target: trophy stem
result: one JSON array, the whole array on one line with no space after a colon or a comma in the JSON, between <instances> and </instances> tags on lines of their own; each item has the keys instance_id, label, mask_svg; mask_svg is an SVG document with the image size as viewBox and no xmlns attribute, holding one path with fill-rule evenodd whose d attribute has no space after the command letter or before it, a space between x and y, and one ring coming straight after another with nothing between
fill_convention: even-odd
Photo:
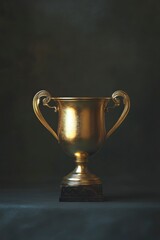
<instances>
[{"instance_id":1,"label":"trophy stem","mask_svg":"<svg viewBox=\"0 0 160 240\"><path fill-rule=\"evenodd\" d=\"M75 153L76 159L76 167L71 173L64 177L61 186L61 194L60 201L80 201L78 202L85 201L104 201L104 198L102 192L102 184L100 179L95 175L89 172L88 168L87 167L87 158L88 154L84 153L77 153L76 155Z\"/></svg>"}]
</instances>

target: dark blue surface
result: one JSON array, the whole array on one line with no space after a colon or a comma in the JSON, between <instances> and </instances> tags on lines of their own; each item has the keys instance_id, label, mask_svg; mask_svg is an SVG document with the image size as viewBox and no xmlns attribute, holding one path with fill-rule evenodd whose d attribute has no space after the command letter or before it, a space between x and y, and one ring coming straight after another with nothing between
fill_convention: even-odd
<instances>
[{"instance_id":1,"label":"dark blue surface","mask_svg":"<svg viewBox=\"0 0 160 240\"><path fill-rule=\"evenodd\" d=\"M117 240L130 240L135 239L156 240L160 240L160 204L157 200L142 199L136 200L131 199L125 200L125 198L121 201L115 198L102 203L62 203L58 202L58 195L49 190L17 190L2 190L0 196L0 240L17 240L21 239L26 240L77 240L83 239L92 240L112 239Z\"/></svg>"}]
</instances>

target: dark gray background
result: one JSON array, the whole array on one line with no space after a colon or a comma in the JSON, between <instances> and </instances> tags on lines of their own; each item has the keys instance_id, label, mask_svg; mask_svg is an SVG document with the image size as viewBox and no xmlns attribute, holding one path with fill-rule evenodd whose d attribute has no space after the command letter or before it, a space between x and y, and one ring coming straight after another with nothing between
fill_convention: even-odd
<instances>
[{"instance_id":1,"label":"dark gray background","mask_svg":"<svg viewBox=\"0 0 160 240\"><path fill-rule=\"evenodd\" d=\"M160 35L160 2L155 0L142 1L112 0L83 0L79 1L71 0L48 0L32 1L18 0L14 1L8 0L1 0L0 5L0 83L1 103L0 183L2 187L22 186L51 185L54 190L58 189L62 177L73 169L74 163L72 159L65 154L52 136L37 120L32 109L32 99L35 93L42 89L46 89L54 96L110 96L116 90L121 89L127 92L131 99L131 110L126 120L111 138L107 141L102 149L90 159L90 169L102 178L104 187L108 193L118 194L123 193L127 194L142 193L151 195L160 193L159 186L160 181L159 140L159 93ZM109 111L106 118L107 129L112 126L118 117L122 108ZM52 111L42 107L43 113L52 126L56 127L57 117Z\"/></svg>"}]
</instances>

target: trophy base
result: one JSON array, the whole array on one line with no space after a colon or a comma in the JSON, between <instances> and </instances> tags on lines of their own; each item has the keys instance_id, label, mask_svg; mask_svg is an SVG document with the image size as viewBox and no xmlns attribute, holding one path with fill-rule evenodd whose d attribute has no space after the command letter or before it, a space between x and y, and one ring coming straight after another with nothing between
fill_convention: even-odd
<instances>
[{"instance_id":1,"label":"trophy base","mask_svg":"<svg viewBox=\"0 0 160 240\"><path fill-rule=\"evenodd\" d=\"M59 199L60 202L102 202L104 201L104 197L102 191L102 184L94 184L92 185L86 185L72 186L62 185L61 188L61 195Z\"/></svg>"}]
</instances>

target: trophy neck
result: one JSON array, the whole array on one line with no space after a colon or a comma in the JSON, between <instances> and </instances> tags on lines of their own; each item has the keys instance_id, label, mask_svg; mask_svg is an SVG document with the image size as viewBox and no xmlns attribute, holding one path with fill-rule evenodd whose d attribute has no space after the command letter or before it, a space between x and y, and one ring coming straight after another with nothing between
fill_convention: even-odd
<instances>
[{"instance_id":1,"label":"trophy neck","mask_svg":"<svg viewBox=\"0 0 160 240\"><path fill-rule=\"evenodd\" d=\"M75 160L77 166L76 167L72 172L65 177L64 178L62 183L63 185L72 186L77 186L90 185L101 184L101 180L96 176L88 171L87 164L87 160L88 154L85 152L78 152L75 154L76 160L76 162Z\"/></svg>"}]
</instances>

